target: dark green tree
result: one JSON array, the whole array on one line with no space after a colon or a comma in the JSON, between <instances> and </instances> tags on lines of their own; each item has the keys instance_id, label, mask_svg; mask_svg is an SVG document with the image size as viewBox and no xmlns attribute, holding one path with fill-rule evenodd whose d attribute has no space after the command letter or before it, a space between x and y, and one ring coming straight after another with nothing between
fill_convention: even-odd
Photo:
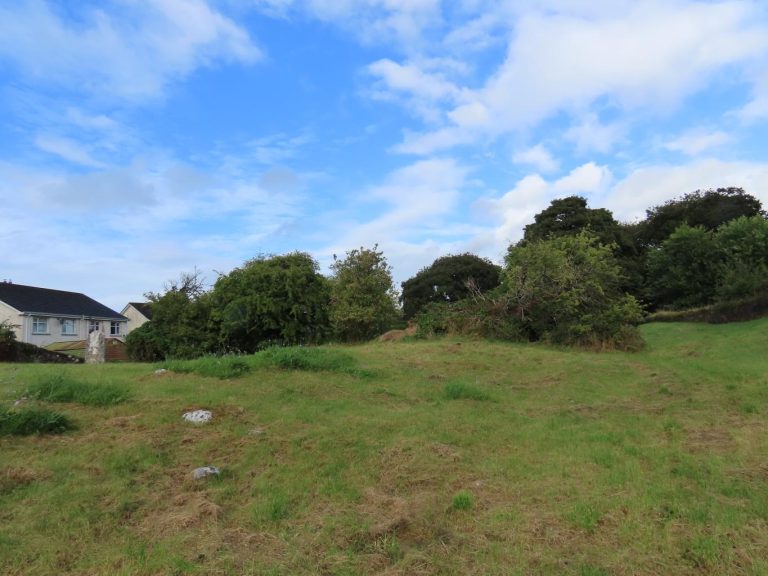
<instances>
[{"instance_id":1,"label":"dark green tree","mask_svg":"<svg viewBox=\"0 0 768 576\"><path fill-rule=\"evenodd\" d=\"M536 215L533 222L525 227L523 240L518 245L523 246L530 242L565 236L573 236L587 230L602 244L610 246L622 270L622 288L636 295L640 292L643 280L643 257L636 240L632 225L620 223L615 220L611 211L603 208L589 208L586 198L577 195L553 200L548 207Z\"/></svg>"},{"instance_id":2,"label":"dark green tree","mask_svg":"<svg viewBox=\"0 0 768 576\"><path fill-rule=\"evenodd\" d=\"M456 255L449 255L438 258L431 265L420 270L416 275L402 283L401 299L404 319L408 320L412 318L427 304L433 302L454 302L464 299L472 293L470 289L476 292L485 292L499 286L501 268L484 258L468 253Z\"/></svg>"},{"instance_id":3,"label":"dark green tree","mask_svg":"<svg viewBox=\"0 0 768 576\"><path fill-rule=\"evenodd\" d=\"M390 328L399 315L396 305L397 295L394 289L390 266L377 245L370 249L362 248L349 251L342 260L335 256L332 266L330 319L336 337L344 341L363 341L381 334Z\"/></svg>"},{"instance_id":4,"label":"dark green tree","mask_svg":"<svg viewBox=\"0 0 768 576\"><path fill-rule=\"evenodd\" d=\"M692 192L647 210L645 220L639 223L637 233L638 239L642 246L651 248L660 246L680 225L685 223L692 227L701 227L706 230L713 231L725 223L743 216L750 217L763 215L761 203L758 199L747 193L741 188L729 187Z\"/></svg>"},{"instance_id":5,"label":"dark green tree","mask_svg":"<svg viewBox=\"0 0 768 576\"><path fill-rule=\"evenodd\" d=\"M718 300L723 301L745 298L755 295L760 291L768 289L768 221L759 215L751 217L741 217L730 221L719 228L715 234L715 242L720 258L720 267L718 271L716 292Z\"/></svg>"},{"instance_id":6,"label":"dark green tree","mask_svg":"<svg viewBox=\"0 0 768 576\"><path fill-rule=\"evenodd\" d=\"M218 279L211 294L211 300L215 319L219 326L221 342L223 348L251 352L270 344L304 344L320 342L328 332L328 321L329 287L327 279L320 274L317 262L308 253L294 252L286 255L257 257Z\"/></svg>"},{"instance_id":7,"label":"dark green tree","mask_svg":"<svg viewBox=\"0 0 768 576\"><path fill-rule=\"evenodd\" d=\"M687 308L710 304L714 298L718 272L721 267L721 259L717 247L713 232L701 226L692 227L684 223L677 228L659 247L650 251L647 258L646 297L652 307Z\"/></svg>"}]
</instances>

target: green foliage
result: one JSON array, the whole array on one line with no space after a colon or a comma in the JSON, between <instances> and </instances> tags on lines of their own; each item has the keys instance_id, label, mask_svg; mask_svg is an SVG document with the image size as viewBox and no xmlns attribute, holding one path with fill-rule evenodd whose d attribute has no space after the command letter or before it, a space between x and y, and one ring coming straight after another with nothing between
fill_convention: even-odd
<instances>
[{"instance_id":1,"label":"green foliage","mask_svg":"<svg viewBox=\"0 0 768 576\"><path fill-rule=\"evenodd\" d=\"M661 246L648 254L647 297L654 306L681 309L706 306L715 302L724 302L746 299L759 295L768 285L768 222L761 216L735 218L714 231L685 224L679 226Z\"/></svg>"},{"instance_id":2,"label":"green foliage","mask_svg":"<svg viewBox=\"0 0 768 576\"><path fill-rule=\"evenodd\" d=\"M344 259L335 258L331 268L333 275L331 282L330 318L334 333L341 341L356 342L370 339L388 330L398 317L396 302L397 298L393 285L391 270L382 252L377 250L377 245L372 249L360 248L348 252Z\"/></svg>"},{"instance_id":3,"label":"green foliage","mask_svg":"<svg viewBox=\"0 0 768 576\"><path fill-rule=\"evenodd\" d=\"M529 243L564 236L574 236L586 231L596 237L599 243L610 246L622 272L621 284L624 290L638 294L642 281L642 254L637 243L633 227L616 221L609 210L602 208L588 208L586 199L578 195L553 200L549 207L536 215L533 222L525 227L524 238L518 245L523 246Z\"/></svg>"},{"instance_id":4,"label":"green foliage","mask_svg":"<svg viewBox=\"0 0 768 576\"><path fill-rule=\"evenodd\" d=\"M235 355L213 356L208 355L196 359L188 360L172 360L164 362L163 367L174 372L183 373L193 373L207 377L214 377L222 379L238 378L246 374L251 370L251 366L244 357Z\"/></svg>"},{"instance_id":5,"label":"green foliage","mask_svg":"<svg viewBox=\"0 0 768 576\"><path fill-rule=\"evenodd\" d=\"M610 247L599 243L596 237L585 231L573 236L564 236L530 242L522 246L510 247L506 260L503 285L510 303L515 309L523 330L534 340L544 339L555 343L595 345L599 346L622 345L616 341L626 338L629 326L637 324L642 316L642 310L635 298L622 292L620 269Z\"/></svg>"},{"instance_id":6,"label":"green foliage","mask_svg":"<svg viewBox=\"0 0 768 576\"><path fill-rule=\"evenodd\" d=\"M12 361L16 359L17 342L14 328L10 322L5 320L0 323L0 361Z\"/></svg>"},{"instance_id":7,"label":"green foliage","mask_svg":"<svg viewBox=\"0 0 768 576\"><path fill-rule=\"evenodd\" d=\"M464 511L473 508L473 497L471 492L465 490L461 490L454 495L452 501L452 506L454 510Z\"/></svg>"},{"instance_id":8,"label":"green foliage","mask_svg":"<svg viewBox=\"0 0 768 576\"><path fill-rule=\"evenodd\" d=\"M74 428L72 421L63 414L47 409L38 408L14 409L10 410L0 407L0 436L7 435L15 435L22 436L36 434L59 434Z\"/></svg>"},{"instance_id":9,"label":"green foliage","mask_svg":"<svg viewBox=\"0 0 768 576\"><path fill-rule=\"evenodd\" d=\"M500 267L483 258L469 253L455 255L449 255L437 259L429 266L421 270L413 277L403 282L401 300L403 308L403 315L406 320L413 318L426 304L433 302L454 302L467 298L474 291L480 293L490 290L499 285Z\"/></svg>"},{"instance_id":10,"label":"green foliage","mask_svg":"<svg viewBox=\"0 0 768 576\"><path fill-rule=\"evenodd\" d=\"M693 227L683 224L674 231L662 244L660 248L652 251L648 254L647 267L647 296L650 302L657 306L691 307L705 305L711 302L714 296L717 275L720 265L713 233L702 227Z\"/></svg>"},{"instance_id":11,"label":"green foliage","mask_svg":"<svg viewBox=\"0 0 768 576\"><path fill-rule=\"evenodd\" d=\"M221 276L216 283L211 296L215 317L220 326L221 343L227 348L251 353L270 344L306 344L321 342L328 331L328 314L329 290L327 280L320 274L317 262L307 253L294 252L279 256L261 256L247 262L227 275Z\"/></svg>"},{"instance_id":12,"label":"green foliage","mask_svg":"<svg viewBox=\"0 0 768 576\"><path fill-rule=\"evenodd\" d=\"M706 230L713 231L725 223L743 216L749 217L763 215L761 203L758 199L747 193L741 188L730 187L703 191L699 190L684 195L680 198L674 199L646 211L646 219L638 225L638 239L644 246L658 247L666 240L684 223L692 227L700 226Z\"/></svg>"},{"instance_id":13,"label":"green foliage","mask_svg":"<svg viewBox=\"0 0 768 576\"><path fill-rule=\"evenodd\" d=\"M61 374L43 376L29 386L28 393L30 397L47 402L70 402L93 406L109 406L123 403L130 399L132 395L128 387L111 384L91 384L75 380Z\"/></svg>"},{"instance_id":14,"label":"green foliage","mask_svg":"<svg viewBox=\"0 0 768 576\"><path fill-rule=\"evenodd\" d=\"M478 401L493 401L493 397L479 388L461 381L451 381L446 384L444 388L444 398L451 400L457 400L466 399Z\"/></svg>"},{"instance_id":15,"label":"green foliage","mask_svg":"<svg viewBox=\"0 0 768 576\"><path fill-rule=\"evenodd\" d=\"M162 335L162 323L150 321L133 330L127 335L125 340L127 353L130 359L139 362L153 362L161 360L166 356L170 347L170 343L166 343Z\"/></svg>"},{"instance_id":16,"label":"green foliage","mask_svg":"<svg viewBox=\"0 0 768 576\"><path fill-rule=\"evenodd\" d=\"M734 218L716 231L715 239L720 259L716 290L718 302L753 297L768 288L768 221L760 216Z\"/></svg>"}]
</instances>

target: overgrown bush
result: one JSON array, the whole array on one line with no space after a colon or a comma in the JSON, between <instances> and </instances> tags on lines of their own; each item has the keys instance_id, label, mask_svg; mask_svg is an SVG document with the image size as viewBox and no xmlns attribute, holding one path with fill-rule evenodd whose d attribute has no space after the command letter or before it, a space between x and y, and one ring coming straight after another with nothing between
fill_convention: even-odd
<instances>
[{"instance_id":1,"label":"overgrown bush","mask_svg":"<svg viewBox=\"0 0 768 576\"><path fill-rule=\"evenodd\" d=\"M516 309L510 305L509 299L498 289L487 293L453 303L431 303L424 306L414 319L419 337L428 337L436 335L462 335L513 341L523 341L528 339L516 314Z\"/></svg>"},{"instance_id":2,"label":"overgrown bush","mask_svg":"<svg viewBox=\"0 0 768 576\"><path fill-rule=\"evenodd\" d=\"M73 422L65 415L55 411L42 408L9 409L0 408L0 436L7 435L58 434L74 428Z\"/></svg>"},{"instance_id":3,"label":"overgrown bush","mask_svg":"<svg viewBox=\"0 0 768 576\"><path fill-rule=\"evenodd\" d=\"M157 329L157 324L152 322L148 322L131 331L126 337L126 350L128 355L131 360L139 362L155 362L163 359L169 347L166 344L162 336Z\"/></svg>"},{"instance_id":4,"label":"overgrown bush","mask_svg":"<svg viewBox=\"0 0 768 576\"><path fill-rule=\"evenodd\" d=\"M59 374L42 377L31 385L28 390L28 395L38 400L49 402L70 402L93 406L109 406L123 403L131 398L131 391L126 387L113 384L92 384L78 381L66 376Z\"/></svg>"}]
</instances>

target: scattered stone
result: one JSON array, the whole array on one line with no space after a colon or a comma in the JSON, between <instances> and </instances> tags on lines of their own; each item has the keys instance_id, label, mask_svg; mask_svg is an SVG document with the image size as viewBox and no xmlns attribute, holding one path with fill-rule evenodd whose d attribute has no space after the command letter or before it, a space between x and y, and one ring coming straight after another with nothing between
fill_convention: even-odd
<instances>
[{"instance_id":1,"label":"scattered stone","mask_svg":"<svg viewBox=\"0 0 768 576\"><path fill-rule=\"evenodd\" d=\"M154 374L158 375L167 373L169 371L166 369L162 368L154 371Z\"/></svg>"},{"instance_id":2,"label":"scattered stone","mask_svg":"<svg viewBox=\"0 0 768 576\"><path fill-rule=\"evenodd\" d=\"M194 410L183 414L183 419L191 423L200 424L209 422L212 418L212 413L207 410Z\"/></svg>"},{"instance_id":3,"label":"scattered stone","mask_svg":"<svg viewBox=\"0 0 768 576\"><path fill-rule=\"evenodd\" d=\"M26 396L22 396L21 398L13 402L13 406L18 406L20 405L28 399Z\"/></svg>"},{"instance_id":4,"label":"scattered stone","mask_svg":"<svg viewBox=\"0 0 768 576\"><path fill-rule=\"evenodd\" d=\"M256 427L249 430L248 434L252 436L257 436L262 435L266 433L265 429L261 427Z\"/></svg>"},{"instance_id":5,"label":"scattered stone","mask_svg":"<svg viewBox=\"0 0 768 576\"><path fill-rule=\"evenodd\" d=\"M202 479L208 476L217 475L221 474L219 468L214 466L203 466L193 470L193 475L194 479Z\"/></svg>"}]
</instances>

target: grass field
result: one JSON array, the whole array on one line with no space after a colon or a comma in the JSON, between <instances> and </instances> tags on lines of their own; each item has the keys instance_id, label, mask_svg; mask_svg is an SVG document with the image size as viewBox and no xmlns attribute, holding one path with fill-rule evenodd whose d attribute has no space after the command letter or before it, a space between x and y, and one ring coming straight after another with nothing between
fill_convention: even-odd
<instances>
[{"instance_id":1,"label":"grass field","mask_svg":"<svg viewBox=\"0 0 768 576\"><path fill-rule=\"evenodd\" d=\"M168 364L173 371L154 373L158 366L137 363L94 366L0 365L0 406L6 409L29 389L37 392L20 407L56 409L75 423L77 429L58 435L0 436L0 575L98 574L449 575L570 574L584 576L644 574L768 574L768 320L726 325L651 324L641 327L649 346L641 353L593 353L536 346L461 340L439 340L338 347L219 361ZM199 407L213 411L213 422L196 426L182 421L182 413ZM221 476L194 481L191 470L202 465L220 466ZM45 383L72 382L72 393L55 395Z\"/></svg>"}]
</instances>

